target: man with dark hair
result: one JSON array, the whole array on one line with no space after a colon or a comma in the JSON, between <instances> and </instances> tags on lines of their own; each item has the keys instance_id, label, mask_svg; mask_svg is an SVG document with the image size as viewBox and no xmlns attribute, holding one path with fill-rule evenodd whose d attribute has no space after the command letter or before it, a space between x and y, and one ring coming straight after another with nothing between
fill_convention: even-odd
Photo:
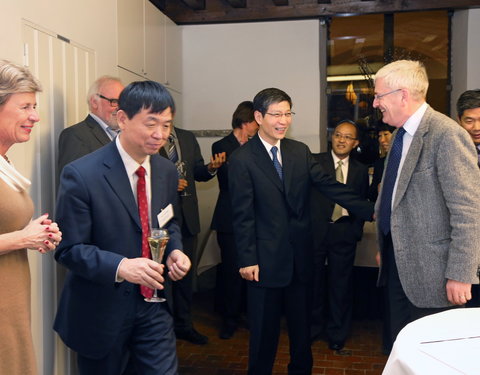
<instances>
[{"instance_id":1,"label":"man with dark hair","mask_svg":"<svg viewBox=\"0 0 480 375\"><path fill-rule=\"evenodd\" d=\"M478 164L480 167L480 88L475 90L468 90L461 94L457 102L457 114L459 123L469 134L476 147L478 156Z\"/></svg>"},{"instance_id":2,"label":"man with dark hair","mask_svg":"<svg viewBox=\"0 0 480 375\"><path fill-rule=\"evenodd\" d=\"M311 205L315 261L314 302L312 320L312 338L317 337L324 329L327 335L330 350L339 350L343 348L351 326L353 303L353 269L357 243L362 238L364 221L332 201L316 190L312 189ZM368 190L368 170L365 165L350 157L351 152L359 145L357 125L347 119L337 124L332 135L332 151L313 155L326 172L338 181L351 187L361 198L366 199Z\"/></svg>"},{"instance_id":3,"label":"man with dark hair","mask_svg":"<svg viewBox=\"0 0 480 375\"><path fill-rule=\"evenodd\" d=\"M271 374L274 362L279 338L281 315L285 312L289 334L291 359L288 367L290 374L310 374L312 369L312 359L310 335L310 318L311 286L313 273L312 234L310 226L309 193L312 185L333 200L365 220L371 220L373 211L371 203L361 200L347 187L326 174L319 164L315 163L307 146L300 142L284 138L293 120L292 101L286 93L276 88L261 90L255 97L253 103L255 120L259 125L259 131L251 140L234 152L230 158L229 181L233 213L233 227L241 276L247 280L247 305L250 334L249 361L248 374Z\"/></svg>"},{"instance_id":4,"label":"man with dark hair","mask_svg":"<svg viewBox=\"0 0 480 375\"><path fill-rule=\"evenodd\" d=\"M173 215L177 205L177 172L173 164L157 154L169 136L175 107L173 100L167 89L157 82L132 82L120 95L117 119L121 132L114 142L66 166L61 176L57 205L57 219L64 229L62 242L55 254L56 260L68 269L54 325L55 329L67 346L78 353L78 367L81 375L119 375L123 369L125 355L128 351L139 374L177 374L176 345L172 317L165 303L150 303L143 299L152 297L153 289L163 290L164 267L168 268L168 276L173 280L180 280L190 269L190 260L181 250L182 246L180 229ZM170 237L165 252L166 266L151 261L148 243L149 227L163 227L167 229Z\"/></svg>"},{"instance_id":5,"label":"man with dark hair","mask_svg":"<svg viewBox=\"0 0 480 375\"><path fill-rule=\"evenodd\" d=\"M191 272L186 277L172 285L172 304L176 337L198 345L208 344L208 337L198 332L193 325L191 310L194 282L197 269L197 236L200 231L200 222L197 193L195 181L204 182L213 178L225 159L224 155L218 154L211 157L210 163L205 165L196 136L190 131L173 126L166 145L160 150L160 155L170 160L178 166L181 165L183 169L183 174L179 176L178 190L179 194L179 217L185 254L189 257L192 263Z\"/></svg>"},{"instance_id":6,"label":"man with dark hair","mask_svg":"<svg viewBox=\"0 0 480 375\"><path fill-rule=\"evenodd\" d=\"M95 81L88 90L87 99L89 113L84 120L76 124L66 128L60 133L59 142L58 169L57 173L60 174L64 166L70 162L90 153L107 144L117 135L119 129L116 116L118 108L118 98L124 87L119 78L108 76L102 76Z\"/></svg>"},{"instance_id":7,"label":"man with dark hair","mask_svg":"<svg viewBox=\"0 0 480 375\"><path fill-rule=\"evenodd\" d=\"M228 339L232 337L237 328L241 310L244 282L238 272L237 254L233 235L232 216L232 210L228 185L228 163L224 163L219 169L217 175L219 187L219 194L212 220L211 229L216 231L218 244L220 248L222 261L217 268L216 290L218 303L222 319L222 325L218 336L223 339ZM239 104L233 114L231 124L233 129L231 133L212 145L212 154L225 153L227 162L232 153L257 133L258 125L254 118L253 105L252 101L244 101Z\"/></svg>"}]
</instances>

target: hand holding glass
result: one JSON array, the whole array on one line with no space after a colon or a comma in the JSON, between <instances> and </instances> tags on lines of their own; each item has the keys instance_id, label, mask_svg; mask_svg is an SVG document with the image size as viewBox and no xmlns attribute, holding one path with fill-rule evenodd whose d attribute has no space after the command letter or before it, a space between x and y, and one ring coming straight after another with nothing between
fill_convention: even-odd
<instances>
[{"instance_id":1,"label":"hand holding glass","mask_svg":"<svg viewBox=\"0 0 480 375\"><path fill-rule=\"evenodd\" d=\"M186 162L184 161L178 161L175 163L177 170L178 178L186 180L186 174L187 176L186 167ZM186 189L186 187L180 194L180 196L188 196L191 194L187 193Z\"/></svg>"},{"instance_id":2,"label":"hand holding glass","mask_svg":"<svg viewBox=\"0 0 480 375\"><path fill-rule=\"evenodd\" d=\"M150 234L148 237L148 241L151 253L152 259L156 262L161 264L163 257L167 244L169 240L169 235L167 229L162 229L154 228L150 230ZM159 297L157 295L157 289L155 289L152 298L145 298L145 301L150 302L162 302L166 301L165 298Z\"/></svg>"}]
</instances>

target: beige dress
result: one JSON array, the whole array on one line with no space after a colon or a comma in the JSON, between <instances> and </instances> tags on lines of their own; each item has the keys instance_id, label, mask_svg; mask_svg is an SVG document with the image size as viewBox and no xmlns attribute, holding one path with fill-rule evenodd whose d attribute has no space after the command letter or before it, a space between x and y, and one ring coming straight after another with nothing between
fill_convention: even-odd
<instances>
[{"instance_id":1,"label":"beige dress","mask_svg":"<svg viewBox=\"0 0 480 375\"><path fill-rule=\"evenodd\" d=\"M28 375L37 374L31 331L30 284L30 275L26 249L9 252L0 256L0 375ZM32 218L33 210L33 204L27 192L17 192L8 185L0 177L0 230L1 234L15 231L24 228Z\"/></svg>"}]
</instances>

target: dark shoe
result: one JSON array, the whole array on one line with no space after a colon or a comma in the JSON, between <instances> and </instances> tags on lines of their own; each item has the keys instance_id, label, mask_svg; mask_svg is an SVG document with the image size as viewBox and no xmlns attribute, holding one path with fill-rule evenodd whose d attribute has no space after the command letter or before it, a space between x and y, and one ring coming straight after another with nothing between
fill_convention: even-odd
<instances>
[{"instance_id":1,"label":"dark shoe","mask_svg":"<svg viewBox=\"0 0 480 375\"><path fill-rule=\"evenodd\" d=\"M175 331L176 337L178 339L187 341L193 344L200 345L204 345L208 343L208 337L199 333L193 327L191 330L183 331L177 330L179 331Z\"/></svg>"},{"instance_id":2,"label":"dark shoe","mask_svg":"<svg viewBox=\"0 0 480 375\"><path fill-rule=\"evenodd\" d=\"M237 325L229 323L226 323L224 322L219 333L219 338L224 339L230 339L234 334L237 328Z\"/></svg>"},{"instance_id":3,"label":"dark shoe","mask_svg":"<svg viewBox=\"0 0 480 375\"><path fill-rule=\"evenodd\" d=\"M339 351L343 349L344 345L343 343L329 342L329 349L336 351Z\"/></svg>"}]
</instances>

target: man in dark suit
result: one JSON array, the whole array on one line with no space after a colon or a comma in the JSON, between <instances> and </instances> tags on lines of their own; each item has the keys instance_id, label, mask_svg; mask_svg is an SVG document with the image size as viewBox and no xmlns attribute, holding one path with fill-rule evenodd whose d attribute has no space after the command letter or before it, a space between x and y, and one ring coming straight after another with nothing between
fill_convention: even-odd
<instances>
[{"instance_id":1,"label":"man in dark suit","mask_svg":"<svg viewBox=\"0 0 480 375\"><path fill-rule=\"evenodd\" d=\"M468 132L477 150L478 158L478 164L480 167L480 88L475 90L468 90L461 94L457 102L457 114L460 125Z\"/></svg>"},{"instance_id":2,"label":"man in dark suit","mask_svg":"<svg viewBox=\"0 0 480 375\"><path fill-rule=\"evenodd\" d=\"M90 112L84 120L72 126L65 128L61 133L59 139L58 172L59 176L64 166L70 162L90 153L109 143L116 135L119 129L116 116L118 108L118 98L124 87L119 78L108 76L102 76L95 81L89 89L87 96L88 107Z\"/></svg>"},{"instance_id":3,"label":"man in dark suit","mask_svg":"<svg viewBox=\"0 0 480 375\"><path fill-rule=\"evenodd\" d=\"M353 306L353 268L357 243L362 237L364 221L327 198L316 190L312 189L311 205L312 223L314 235L315 275L314 280L314 302L312 320L312 337L318 336L324 328L329 342L330 350L341 350L350 331ZM350 152L358 146L358 131L355 123L348 121L342 121L335 127L332 137L332 151L314 156L325 171L340 182L347 184L361 197L366 199L368 190L368 170L365 165L350 157Z\"/></svg>"},{"instance_id":4,"label":"man in dark suit","mask_svg":"<svg viewBox=\"0 0 480 375\"><path fill-rule=\"evenodd\" d=\"M462 93L458 99L456 105L458 120L460 124L469 134L476 148L478 157L478 165L480 168L480 92L479 88L474 90L468 90ZM472 299L466 303L466 307L480 307L480 285L474 284L472 287Z\"/></svg>"},{"instance_id":5,"label":"man in dark suit","mask_svg":"<svg viewBox=\"0 0 480 375\"><path fill-rule=\"evenodd\" d=\"M67 165L62 172L57 204L57 219L63 226L63 240L55 254L56 261L69 269L58 307L54 328L68 347L77 352L80 375L119 375L123 369L125 354L129 352L139 374L177 374L176 346L172 318L166 303L148 303L143 298L152 296L154 288L162 290L164 281L164 266L150 259L147 238L150 227L162 226L168 230L170 237L165 254L169 279L180 280L190 269L190 261L182 251L181 233L177 221L172 215L176 211L178 178L174 166L157 154L169 136L175 107L173 100L166 88L154 81L133 82L121 93L117 116L121 134L107 146ZM156 217L163 209L164 219L160 221Z\"/></svg>"},{"instance_id":6,"label":"man in dark suit","mask_svg":"<svg viewBox=\"0 0 480 375\"><path fill-rule=\"evenodd\" d=\"M218 336L223 339L230 339L237 328L242 306L243 291L245 281L239 276L236 249L233 235L232 216L232 210L228 184L228 159L233 152L256 134L258 127L253 115L253 102L245 101L238 105L232 117L232 132L212 145L212 154L225 153L227 162L218 169L217 175L219 186L219 193L212 220L211 229L217 231L217 241L220 248L222 261L217 268L216 290L219 307L222 317L222 325Z\"/></svg>"},{"instance_id":7,"label":"man in dark suit","mask_svg":"<svg viewBox=\"0 0 480 375\"><path fill-rule=\"evenodd\" d=\"M197 195L195 181L207 181L213 178L224 160L224 155L214 155L211 159L210 163L206 165L202 156L198 142L192 132L172 126L171 134L168 141L160 151L161 155L175 163L183 163L185 173L180 177L178 186L180 211L179 216L185 254L192 260L192 271L182 280L172 284L173 311L176 337L198 345L205 345L208 341L208 337L196 331L192 323L191 309L193 290L193 283L196 272L198 260L197 253L197 237L200 230L200 224Z\"/></svg>"},{"instance_id":8,"label":"man in dark suit","mask_svg":"<svg viewBox=\"0 0 480 375\"><path fill-rule=\"evenodd\" d=\"M291 360L289 366L289 374L310 374L313 364L310 339L311 285L313 273L312 236L310 225L309 194L312 185L326 195L363 219L371 220L373 211L371 203L359 199L350 188L337 182L323 171L319 164L315 163L306 144L284 138L292 120L291 99L285 92L275 88L264 89L256 95L253 101L255 119L259 125L258 134L231 155L229 167L229 186L232 202L234 231L241 277L247 280L247 305L250 334L249 361L249 374L270 374L274 364L280 328L281 314L285 312L289 333Z\"/></svg>"}]
</instances>

